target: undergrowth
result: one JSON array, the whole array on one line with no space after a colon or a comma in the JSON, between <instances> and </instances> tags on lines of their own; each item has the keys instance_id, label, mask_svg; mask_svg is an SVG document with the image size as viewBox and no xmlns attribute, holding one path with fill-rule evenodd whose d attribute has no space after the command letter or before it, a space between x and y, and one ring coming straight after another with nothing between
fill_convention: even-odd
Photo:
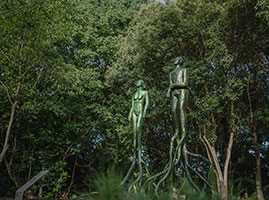
<instances>
[{"instance_id":1,"label":"undergrowth","mask_svg":"<svg viewBox=\"0 0 269 200\"><path fill-rule=\"evenodd\" d=\"M173 187L168 185L156 194L152 186L150 190L143 188L137 191L132 191L128 192L128 186L121 186L122 176L113 169L108 170L104 173L98 174L94 183L96 192L94 195L90 195L91 200L210 200L214 199L215 200L219 200L218 197L209 196L204 190L197 192L189 185L187 181L183 182L180 187Z\"/></svg>"}]
</instances>

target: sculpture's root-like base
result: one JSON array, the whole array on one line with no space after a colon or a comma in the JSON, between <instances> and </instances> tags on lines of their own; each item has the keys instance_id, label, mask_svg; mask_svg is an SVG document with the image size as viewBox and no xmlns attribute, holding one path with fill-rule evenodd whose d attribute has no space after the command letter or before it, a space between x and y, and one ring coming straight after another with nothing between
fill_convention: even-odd
<instances>
[{"instance_id":1,"label":"sculpture's root-like base","mask_svg":"<svg viewBox=\"0 0 269 200\"><path fill-rule=\"evenodd\" d=\"M133 187L136 191L136 185L138 182L138 187L141 187L142 181L142 177L143 173L142 168L141 160L140 158L138 162L139 168L139 176L135 179L134 183L133 181L129 187L128 192L130 192Z\"/></svg>"},{"instance_id":2,"label":"sculpture's root-like base","mask_svg":"<svg viewBox=\"0 0 269 200\"><path fill-rule=\"evenodd\" d=\"M147 179L143 186L146 186L149 182L161 177L157 184L153 183L155 190L156 196L158 190L160 186L171 173L173 173L173 169L179 164L178 168L179 167L181 166L186 175L189 182L195 189L195 190L200 191L199 187L194 183L191 177L190 170L192 171L208 185L213 192L216 192L213 188L203 176L198 172L190 166L188 156L191 156L200 158L205 161L205 162L210 163L208 159L207 159L203 156L202 155L189 152L187 149L185 141L185 137L182 138L177 143L177 145L174 152L174 139L172 139L170 144L169 161L161 172L155 175L154 175ZM138 159L139 174L137 178L131 183L128 189L129 193L133 188L136 192L142 185L143 171L142 167L142 163L145 165L147 174L149 175L149 172L146 166L146 163L142 160L141 155L141 151L138 151L138 155L137 157L136 152L134 149L133 159L132 163L125 177L121 183L121 185L125 184L134 169L136 162ZM179 176L178 173L177 176Z\"/></svg>"},{"instance_id":3,"label":"sculpture's root-like base","mask_svg":"<svg viewBox=\"0 0 269 200\"><path fill-rule=\"evenodd\" d=\"M134 150L133 159L131 166L128 171L126 175L121 183L122 186L126 181L127 181L130 176L130 175L132 172L135 166L136 158L136 153Z\"/></svg>"},{"instance_id":4,"label":"sculpture's root-like base","mask_svg":"<svg viewBox=\"0 0 269 200\"><path fill-rule=\"evenodd\" d=\"M141 157L141 155L138 155L138 159L139 173L138 177L131 183L128 189L128 193L129 192L133 189L136 191L139 189L137 188L141 188L142 184L143 173L143 169L142 164L146 165L145 166L146 172L150 177L150 174L145 162L143 160ZM131 174L134 169L136 162L136 156L134 153L134 158L132 162L131 166L128 171L126 175L121 183L121 185L124 185L129 178ZM139 152L140 154L142 153L140 152Z\"/></svg>"},{"instance_id":5,"label":"sculpture's root-like base","mask_svg":"<svg viewBox=\"0 0 269 200\"><path fill-rule=\"evenodd\" d=\"M209 163L211 163L206 158L199 154L195 154L188 151L186 145L184 138L182 138L178 143L174 152L173 151L173 140L171 141L170 148L169 161L167 165L165 167L163 171L149 178L145 183L146 184L151 181L156 179L159 177L161 177L157 184L155 185L154 183L156 196L161 183L165 181L169 175L173 172L173 168L177 166L178 163L180 165L187 176L187 178L190 183L195 189L195 190L200 191L199 187L194 183L191 177L190 170L192 171L199 177L209 186L212 191L214 191L213 187L208 183L208 182L201 174L191 167L188 161L189 160L188 155L195 157L198 157Z\"/></svg>"}]
</instances>

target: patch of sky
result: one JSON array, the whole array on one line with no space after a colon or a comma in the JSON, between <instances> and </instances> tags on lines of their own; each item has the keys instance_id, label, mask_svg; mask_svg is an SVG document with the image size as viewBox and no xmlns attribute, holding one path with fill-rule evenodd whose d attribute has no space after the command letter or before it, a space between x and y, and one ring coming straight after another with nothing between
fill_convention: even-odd
<instances>
[{"instance_id":1,"label":"patch of sky","mask_svg":"<svg viewBox=\"0 0 269 200\"><path fill-rule=\"evenodd\" d=\"M44 71L44 68L42 67L35 67L35 69L37 72L35 73L39 73Z\"/></svg>"},{"instance_id":2,"label":"patch of sky","mask_svg":"<svg viewBox=\"0 0 269 200\"><path fill-rule=\"evenodd\" d=\"M68 53L71 53L71 49L70 46L67 46L66 48Z\"/></svg>"},{"instance_id":3,"label":"patch of sky","mask_svg":"<svg viewBox=\"0 0 269 200\"><path fill-rule=\"evenodd\" d=\"M248 150L248 151L251 155L255 156L255 151L252 149Z\"/></svg>"},{"instance_id":4,"label":"patch of sky","mask_svg":"<svg viewBox=\"0 0 269 200\"><path fill-rule=\"evenodd\" d=\"M93 148L96 149L98 145L99 144L105 139L105 135L103 134L96 134L94 138L92 140L93 144Z\"/></svg>"},{"instance_id":5,"label":"patch of sky","mask_svg":"<svg viewBox=\"0 0 269 200\"><path fill-rule=\"evenodd\" d=\"M213 61L210 62L212 68L215 69L216 69L216 67ZM214 71L213 70L209 70L208 74L209 72L209 75L213 75L214 73Z\"/></svg>"},{"instance_id":6,"label":"patch of sky","mask_svg":"<svg viewBox=\"0 0 269 200\"><path fill-rule=\"evenodd\" d=\"M269 149L269 141L264 141L263 140L262 145L265 146L268 151Z\"/></svg>"},{"instance_id":7,"label":"patch of sky","mask_svg":"<svg viewBox=\"0 0 269 200\"><path fill-rule=\"evenodd\" d=\"M180 174L181 171L182 173L183 171L182 167L178 167L177 170Z\"/></svg>"},{"instance_id":8,"label":"patch of sky","mask_svg":"<svg viewBox=\"0 0 269 200\"><path fill-rule=\"evenodd\" d=\"M147 147L146 146L142 146L141 153L141 157L143 161L146 166L149 166L150 159L149 158L149 154L147 152ZM133 156L129 156L129 160L132 161L133 161L134 157Z\"/></svg>"},{"instance_id":9,"label":"patch of sky","mask_svg":"<svg viewBox=\"0 0 269 200\"><path fill-rule=\"evenodd\" d=\"M269 64L269 57L267 56L263 53L261 53L261 55L266 64Z\"/></svg>"},{"instance_id":10,"label":"patch of sky","mask_svg":"<svg viewBox=\"0 0 269 200\"><path fill-rule=\"evenodd\" d=\"M165 4L168 2L175 2L177 0L156 0L154 1L159 2Z\"/></svg>"}]
</instances>

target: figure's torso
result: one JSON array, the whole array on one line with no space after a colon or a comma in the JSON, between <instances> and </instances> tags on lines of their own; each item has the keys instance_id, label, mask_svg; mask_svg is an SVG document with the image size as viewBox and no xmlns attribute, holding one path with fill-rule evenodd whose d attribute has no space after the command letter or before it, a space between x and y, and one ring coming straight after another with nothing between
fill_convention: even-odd
<instances>
[{"instance_id":1,"label":"figure's torso","mask_svg":"<svg viewBox=\"0 0 269 200\"><path fill-rule=\"evenodd\" d=\"M136 91L133 98L134 98L134 114L139 115L137 114L142 114L143 110L143 103L144 105L146 91L142 90L138 91Z\"/></svg>"},{"instance_id":2,"label":"figure's torso","mask_svg":"<svg viewBox=\"0 0 269 200\"><path fill-rule=\"evenodd\" d=\"M184 85L184 87L187 87L187 69L185 68L176 68L175 70L170 73L170 80L172 84Z\"/></svg>"}]
</instances>

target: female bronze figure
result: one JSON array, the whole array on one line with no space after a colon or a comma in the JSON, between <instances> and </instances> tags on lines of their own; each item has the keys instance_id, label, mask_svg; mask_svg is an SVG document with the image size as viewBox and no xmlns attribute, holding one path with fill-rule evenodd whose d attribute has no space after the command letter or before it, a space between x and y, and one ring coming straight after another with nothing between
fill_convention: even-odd
<instances>
[{"instance_id":1,"label":"female bronze figure","mask_svg":"<svg viewBox=\"0 0 269 200\"><path fill-rule=\"evenodd\" d=\"M149 103L148 93L145 89L145 84L143 80L139 80L138 82L137 80L136 87L137 87L136 91L132 97L132 106L129 115L129 121L133 120L132 121L133 127L133 146L134 144L132 163L130 168L129 169L127 174L123 180L122 183L123 184L126 182L134 168L136 162L136 158L138 161L139 171L139 175L135 181L131 184L129 189L131 189L135 184L139 182L139 185L141 185L143 169L142 171L142 162L143 162L141 157L142 145L141 141L142 135L142 129L144 120Z\"/></svg>"}]
</instances>

